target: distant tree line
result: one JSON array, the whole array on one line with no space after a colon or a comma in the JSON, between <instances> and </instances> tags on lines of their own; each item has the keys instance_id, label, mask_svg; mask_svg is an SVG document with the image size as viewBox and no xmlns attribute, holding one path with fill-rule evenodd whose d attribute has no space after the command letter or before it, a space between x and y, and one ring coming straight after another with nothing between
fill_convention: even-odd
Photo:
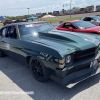
<instances>
[{"instance_id":1,"label":"distant tree line","mask_svg":"<svg viewBox=\"0 0 100 100\"><path fill-rule=\"evenodd\" d=\"M0 16L1 17L5 17L9 19L25 19L31 17L31 15L25 15L21 16Z\"/></svg>"}]
</instances>

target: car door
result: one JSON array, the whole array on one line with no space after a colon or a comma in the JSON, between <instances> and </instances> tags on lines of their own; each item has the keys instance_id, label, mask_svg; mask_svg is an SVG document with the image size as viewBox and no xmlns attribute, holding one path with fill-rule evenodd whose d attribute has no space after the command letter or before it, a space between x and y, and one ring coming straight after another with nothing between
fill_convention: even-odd
<instances>
[{"instance_id":1,"label":"car door","mask_svg":"<svg viewBox=\"0 0 100 100\"><path fill-rule=\"evenodd\" d=\"M3 45L1 45L4 52L9 55L15 58L18 58L17 54L18 55L17 47L18 41L17 37L16 28L15 26L10 26L12 27L5 27L2 31L2 36L1 34L2 38L1 43Z\"/></svg>"},{"instance_id":2,"label":"car door","mask_svg":"<svg viewBox=\"0 0 100 100\"><path fill-rule=\"evenodd\" d=\"M72 23L66 22L68 23L63 23L65 24L61 25L59 29L61 30L68 31L73 31L70 29L69 28L71 24Z\"/></svg>"}]
</instances>

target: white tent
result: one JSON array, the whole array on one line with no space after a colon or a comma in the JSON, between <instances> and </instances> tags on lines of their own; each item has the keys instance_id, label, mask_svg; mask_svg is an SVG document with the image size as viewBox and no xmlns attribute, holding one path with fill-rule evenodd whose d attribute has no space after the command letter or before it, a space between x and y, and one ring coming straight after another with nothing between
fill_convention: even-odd
<instances>
[{"instance_id":1,"label":"white tent","mask_svg":"<svg viewBox=\"0 0 100 100\"><path fill-rule=\"evenodd\" d=\"M46 15L42 17L40 18L54 18L56 16L50 15Z\"/></svg>"}]
</instances>

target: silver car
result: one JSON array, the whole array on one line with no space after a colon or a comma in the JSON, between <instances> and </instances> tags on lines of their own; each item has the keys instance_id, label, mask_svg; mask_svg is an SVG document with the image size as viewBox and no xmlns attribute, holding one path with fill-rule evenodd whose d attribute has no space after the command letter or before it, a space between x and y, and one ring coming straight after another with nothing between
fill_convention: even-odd
<instances>
[{"instance_id":1,"label":"silver car","mask_svg":"<svg viewBox=\"0 0 100 100\"><path fill-rule=\"evenodd\" d=\"M91 16L89 17L85 17L81 19L81 20L89 22L97 26L100 26L100 17L98 16Z\"/></svg>"}]
</instances>

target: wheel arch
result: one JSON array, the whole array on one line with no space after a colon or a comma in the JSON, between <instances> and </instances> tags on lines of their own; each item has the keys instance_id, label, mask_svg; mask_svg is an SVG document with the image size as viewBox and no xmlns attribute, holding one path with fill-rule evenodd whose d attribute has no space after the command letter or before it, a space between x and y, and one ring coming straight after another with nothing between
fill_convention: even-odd
<instances>
[{"instance_id":1,"label":"wheel arch","mask_svg":"<svg viewBox=\"0 0 100 100\"><path fill-rule=\"evenodd\" d=\"M32 59L36 59L41 63L44 65L44 63L38 58L31 55L30 55L26 57L26 61L29 65L30 63L31 58Z\"/></svg>"}]
</instances>

